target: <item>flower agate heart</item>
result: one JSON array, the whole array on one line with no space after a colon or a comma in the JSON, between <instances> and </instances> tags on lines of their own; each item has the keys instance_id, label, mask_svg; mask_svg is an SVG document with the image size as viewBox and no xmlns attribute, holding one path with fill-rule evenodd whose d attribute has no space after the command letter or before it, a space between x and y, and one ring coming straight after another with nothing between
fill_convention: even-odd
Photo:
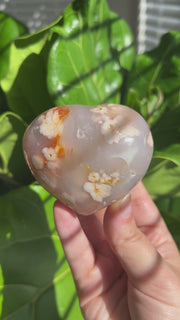
<instances>
[{"instance_id":1,"label":"flower agate heart","mask_svg":"<svg viewBox=\"0 0 180 320\"><path fill-rule=\"evenodd\" d=\"M86 215L91 214L116 201L122 197L131 190L144 175L151 161L153 150L153 142L151 133L147 124L141 116L131 108L120 105L112 104L105 104L94 107L89 107L81 105L71 105L52 108L35 119L26 131L23 143L24 151L26 160L34 176L42 186L58 199L59 199L80 214Z\"/></svg>"}]
</instances>

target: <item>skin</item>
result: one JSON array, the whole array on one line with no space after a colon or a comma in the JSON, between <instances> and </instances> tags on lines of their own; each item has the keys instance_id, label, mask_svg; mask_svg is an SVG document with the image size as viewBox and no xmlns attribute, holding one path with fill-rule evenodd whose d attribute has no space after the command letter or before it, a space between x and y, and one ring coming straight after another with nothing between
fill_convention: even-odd
<instances>
[{"instance_id":1,"label":"skin","mask_svg":"<svg viewBox=\"0 0 180 320\"><path fill-rule=\"evenodd\" d=\"M58 232L77 287L82 314L86 320L127 320L131 319L140 320L175 320L180 319L180 256L177 248L157 208L141 182L131 192L131 200L129 196L124 199L91 216L79 216L57 200L54 206L54 215L56 226Z\"/></svg>"}]
</instances>

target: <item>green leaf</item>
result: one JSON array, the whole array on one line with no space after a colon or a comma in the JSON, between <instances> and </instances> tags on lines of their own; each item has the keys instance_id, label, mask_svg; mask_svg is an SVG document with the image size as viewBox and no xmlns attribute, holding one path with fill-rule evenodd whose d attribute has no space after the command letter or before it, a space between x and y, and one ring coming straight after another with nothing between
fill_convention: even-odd
<instances>
[{"instance_id":1,"label":"green leaf","mask_svg":"<svg viewBox=\"0 0 180 320\"><path fill-rule=\"evenodd\" d=\"M124 70L128 70L131 68L134 54L134 48L132 45L132 35L126 23L115 14L109 11L105 0L95 1L97 0L75 0L65 11L63 17L58 18L54 23L34 34L16 40L11 47L11 51L9 71L6 76L1 82L2 88L6 94L8 103L12 111L18 114L28 123L32 121L36 116L55 104L59 104L82 103L91 105L104 102L120 102L120 90L123 82ZM48 89L47 86L47 73L48 75Z\"/></svg>"},{"instance_id":2,"label":"green leaf","mask_svg":"<svg viewBox=\"0 0 180 320\"><path fill-rule=\"evenodd\" d=\"M46 79L46 71L42 56L31 53L25 60L21 65L18 71L18 74L12 86L8 92L6 92L7 98L11 109L12 110L19 115L28 123L29 123L38 115L47 109L51 107L52 103L48 94L47 91L45 79ZM4 90L6 91L6 89L3 85ZM6 80L2 83L4 84Z\"/></svg>"},{"instance_id":3,"label":"green leaf","mask_svg":"<svg viewBox=\"0 0 180 320\"><path fill-rule=\"evenodd\" d=\"M145 186L148 190L153 199L157 199L161 197L174 196L180 196L180 166L178 166L171 161L167 160L158 159L154 158L151 163L150 167L146 175L143 180Z\"/></svg>"},{"instance_id":4,"label":"green leaf","mask_svg":"<svg viewBox=\"0 0 180 320\"><path fill-rule=\"evenodd\" d=\"M153 136L155 145L155 149L159 151L160 150L164 149L172 145L173 144L179 144L180 142L180 121L179 123L180 115L180 103L179 105L166 111L157 122L153 128L152 129Z\"/></svg>"},{"instance_id":5,"label":"green leaf","mask_svg":"<svg viewBox=\"0 0 180 320\"><path fill-rule=\"evenodd\" d=\"M4 112L8 110L8 107L5 95L0 86L0 115Z\"/></svg>"},{"instance_id":6,"label":"green leaf","mask_svg":"<svg viewBox=\"0 0 180 320\"><path fill-rule=\"evenodd\" d=\"M52 211L54 200L42 187L34 185L35 186L19 188L0 198L0 251L1 261L0 284L1 288L0 309L1 320L7 319L11 320L20 319L26 320L39 319L47 320L51 319L56 320L60 319L79 320L83 319L80 312L75 288L70 270L65 258L58 236L55 229Z\"/></svg>"},{"instance_id":7,"label":"green leaf","mask_svg":"<svg viewBox=\"0 0 180 320\"><path fill-rule=\"evenodd\" d=\"M177 194L180 186L180 126L179 122L180 114L180 40L180 32L173 31L163 37L160 44L156 49L138 56L137 57L133 68L129 76L128 81L126 103L132 107L142 114L142 115L152 127L152 131L154 142L154 157L149 170L144 179L145 184L154 199L174 193Z\"/></svg>"},{"instance_id":8,"label":"green leaf","mask_svg":"<svg viewBox=\"0 0 180 320\"><path fill-rule=\"evenodd\" d=\"M173 144L175 145L171 145L171 146L160 151L155 151L154 154L154 158L158 158L165 159L169 160L173 162L177 165L180 166L180 144Z\"/></svg>"},{"instance_id":9,"label":"green leaf","mask_svg":"<svg viewBox=\"0 0 180 320\"><path fill-rule=\"evenodd\" d=\"M17 186L20 184L27 184L33 180L29 170L25 162L25 161L22 149L22 140L24 132L26 128L26 124L22 120L21 118L11 112L7 112L2 114L0 118L0 178L1 184L4 183L2 188L0 186L0 193L7 191L2 189L4 189L6 184L12 184L12 186Z\"/></svg>"},{"instance_id":10,"label":"green leaf","mask_svg":"<svg viewBox=\"0 0 180 320\"><path fill-rule=\"evenodd\" d=\"M24 25L8 15L8 14L1 12L0 13L0 80L5 76L8 70L9 65L10 51L11 45L14 40L19 37L29 32L28 31L27 29Z\"/></svg>"},{"instance_id":11,"label":"green leaf","mask_svg":"<svg viewBox=\"0 0 180 320\"><path fill-rule=\"evenodd\" d=\"M13 111L19 115L28 123L32 121L39 114L51 106L52 102L47 91L46 80L46 55L52 35L51 28L54 24L34 34L18 39L12 44L11 51L9 71L6 76L1 82L2 88L6 94L9 105L12 111Z\"/></svg>"},{"instance_id":12,"label":"green leaf","mask_svg":"<svg viewBox=\"0 0 180 320\"><path fill-rule=\"evenodd\" d=\"M126 90L125 104L129 105L141 113L151 126L159 119L163 112L167 109L173 108L179 104L180 100L180 31L173 31L163 36L160 44L157 48L149 52L137 56L134 66L129 75Z\"/></svg>"},{"instance_id":13,"label":"green leaf","mask_svg":"<svg viewBox=\"0 0 180 320\"><path fill-rule=\"evenodd\" d=\"M179 249L180 249L180 210L179 212L180 204L180 197L167 196L166 198L159 199L156 203L160 211L163 216L168 227Z\"/></svg>"},{"instance_id":14,"label":"green leaf","mask_svg":"<svg viewBox=\"0 0 180 320\"><path fill-rule=\"evenodd\" d=\"M52 46L49 56L48 69L48 88L55 105L74 104L95 105L99 103L113 102L120 103L120 92L122 87L124 75L124 69L129 70L132 64L134 54L133 41L132 35L126 23L114 13L109 10L106 1L102 0L97 1L95 0L81 0L73 2L65 11L61 23L55 27L56 32L59 33L59 37Z\"/></svg>"},{"instance_id":15,"label":"green leaf","mask_svg":"<svg viewBox=\"0 0 180 320\"><path fill-rule=\"evenodd\" d=\"M168 192L173 193L173 187L175 190L175 194L179 186L180 174L180 170L177 168L180 168L180 125L179 121L180 117L180 105L165 111L164 113L152 128L153 135L155 148L154 157L154 163L157 164L156 170L150 170L147 177L149 182L148 183L148 187L150 183L151 192L157 196L160 194L162 197L163 193L168 196ZM158 167L161 163L161 167L158 172ZM167 170L167 165L172 167ZM157 159L157 158L162 159L162 161ZM168 161L163 161L163 159Z\"/></svg>"}]
</instances>

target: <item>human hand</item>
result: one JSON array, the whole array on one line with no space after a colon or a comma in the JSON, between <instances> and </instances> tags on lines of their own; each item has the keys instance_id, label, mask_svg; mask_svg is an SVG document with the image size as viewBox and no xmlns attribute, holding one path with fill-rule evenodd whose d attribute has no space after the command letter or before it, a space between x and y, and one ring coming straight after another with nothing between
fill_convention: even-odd
<instances>
[{"instance_id":1,"label":"human hand","mask_svg":"<svg viewBox=\"0 0 180 320\"><path fill-rule=\"evenodd\" d=\"M77 214L57 200L54 206L54 214L56 226L68 261L71 268L78 292L81 310L83 315L86 320L125 320L129 319L142 320L175 320L180 319L180 256L177 248L158 210L145 189L141 182L131 192L131 202L129 197L110 206L106 210L102 210L95 214L90 216L81 216Z\"/></svg>"}]
</instances>

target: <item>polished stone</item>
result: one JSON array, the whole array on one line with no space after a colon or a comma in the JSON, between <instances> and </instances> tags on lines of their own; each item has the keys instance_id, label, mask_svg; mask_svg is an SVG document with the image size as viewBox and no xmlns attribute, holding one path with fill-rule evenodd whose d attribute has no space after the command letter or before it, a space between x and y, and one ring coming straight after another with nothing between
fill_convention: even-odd
<instances>
[{"instance_id":1,"label":"polished stone","mask_svg":"<svg viewBox=\"0 0 180 320\"><path fill-rule=\"evenodd\" d=\"M79 105L72 105L53 108L47 111L35 119L25 132L23 144L25 157L33 175L42 186L58 199L65 203L79 213L86 215L93 213L119 199L129 192L145 174L151 161L153 150L153 142L151 133L146 122L137 112L130 108L121 105L111 104L105 104L94 107L90 107Z\"/></svg>"}]
</instances>

